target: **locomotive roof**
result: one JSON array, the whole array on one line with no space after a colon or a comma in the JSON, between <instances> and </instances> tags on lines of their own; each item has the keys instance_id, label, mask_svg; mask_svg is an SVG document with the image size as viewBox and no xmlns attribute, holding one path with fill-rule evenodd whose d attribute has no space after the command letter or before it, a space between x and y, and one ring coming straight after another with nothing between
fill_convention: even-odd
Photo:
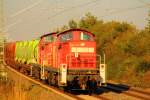
<instances>
[{"instance_id":1,"label":"locomotive roof","mask_svg":"<svg viewBox=\"0 0 150 100\"><path fill-rule=\"evenodd\" d=\"M89 33L95 37L96 36L92 33L88 31L81 29L70 29L68 30L67 30L63 32L58 33L57 36L59 36L61 34L65 34L66 32L73 31L81 31Z\"/></svg>"},{"instance_id":2,"label":"locomotive roof","mask_svg":"<svg viewBox=\"0 0 150 100\"><path fill-rule=\"evenodd\" d=\"M52 32L52 33L45 34L40 37L41 38L48 36L48 35L57 34L56 32Z\"/></svg>"},{"instance_id":3,"label":"locomotive roof","mask_svg":"<svg viewBox=\"0 0 150 100\"><path fill-rule=\"evenodd\" d=\"M42 35L40 38L46 37L46 36L54 34L57 34L58 37L60 34L65 34L66 32L73 31L81 31L86 32L94 36L94 37L96 36L92 33L83 29L70 29L59 33L55 32L50 33Z\"/></svg>"}]
</instances>

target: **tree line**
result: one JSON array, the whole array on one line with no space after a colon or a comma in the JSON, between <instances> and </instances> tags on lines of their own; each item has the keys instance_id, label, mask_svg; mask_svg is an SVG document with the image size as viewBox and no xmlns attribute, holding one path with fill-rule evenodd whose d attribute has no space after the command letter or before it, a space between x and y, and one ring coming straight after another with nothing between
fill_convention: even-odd
<instances>
[{"instance_id":1,"label":"tree line","mask_svg":"<svg viewBox=\"0 0 150 100\"><path fill-rule=\"evenodd\" d=\"M150 15L149 13L148 19L148 23L145 28L146 29L141 30L137 29L136 26L133 25L126 22L122 22L114 21L105 22L92 15L91 13L88 13L78 21L73 20L73 19L69 21L67 25L66 25L56 30L61 31L63 31L67 29L76 28L86 29L87 30L94 33L96 35L97 49L97 53L101 55L104 51L106 55L107 71L107 78L111 80L114 80L123 82L131 84L137 86L135 85L142 86L149 86L150 82Z\"/></svg>"}]
</instances>

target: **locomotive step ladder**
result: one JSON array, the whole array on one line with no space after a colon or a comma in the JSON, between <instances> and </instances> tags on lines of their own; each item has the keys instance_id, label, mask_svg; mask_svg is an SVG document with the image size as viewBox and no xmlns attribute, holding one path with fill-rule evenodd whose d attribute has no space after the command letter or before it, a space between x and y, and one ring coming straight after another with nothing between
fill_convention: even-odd
<instances>
[{"instance_id":1,"label":"locomotive step ladder","mask_svg":"<svg viewBox=\"0 0 150 100\"><path fill-rule=\"evenodd\" d=\"M106 67L105 58L105 54L102 55L104 56L100 56L100 61L99 68L99 72L101 84L106 84Z\"/></svg>"}]
</instances>

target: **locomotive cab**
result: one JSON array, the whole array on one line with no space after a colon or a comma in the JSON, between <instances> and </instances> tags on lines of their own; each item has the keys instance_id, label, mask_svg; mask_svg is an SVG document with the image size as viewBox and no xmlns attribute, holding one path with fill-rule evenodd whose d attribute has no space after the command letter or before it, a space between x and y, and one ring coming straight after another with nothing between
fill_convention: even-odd
<instances>
[{"instance_id":1,"label":"locomotive cab","mask_svg":"<svg viewBox=\"0 0 150 100\"><path fill-rule=\"evenodd\" d=\"M59 64L64 63L68 65L66 66L70 69L74 69L78 70L79 69L95 69L96 67L96 63L95 65L96 59L96 44L94 40L94 34L90 33L90 32L78 29L74 29L67 31L60 34L59 35L58 40L59 38L58 49L59 56L58 56L60 60Z\"/></svg>"},{"instance_id":2,"label":"locomotive cab","mask_svg":"<svg viewBox=\"0 0 150 100\"><path fill-rule=\"evenodd\" d=\"M55 49L56 45L55 47L56 33L48 33L50 34L46 34L42 36L41 37L39 44L39 48L38 52L39 50L39 56L38 54L39 58L39 63L41 66L41 79L47 79L48 75L47 76L48 71L50 71L55 65L56 67L55 54L56 54Z\"/></svg>"},{"instance_id":3,"label":"locomotive cab","mask_svg":"<svg viewBox=\"0 0 150 100\"><path fill-rule=\"evenodd\" d=\"M64 74L63 76L67 75L66 79L67 80L62 82L64 82L72 80L76 77L78 77L82 80L85 77L90 76L95 78L95 77L99 76L99 71L97 67L96 66L96 42L94 41L95 37L95 35L87 31L79 29L72 29L61 33L57 35L58 39L57 41L58 43L58 67L59 65L62 70L63 68L62 74ZM62 80L65 80L64 77L62 77Z\"/></svg>"},{"instance_id":4,"label":"locomotive cab","mask_svg":"<svg viewBox=\"0 0 150 100\"><path fill-rule=\"evenodd\" d=\"M49 66L50 67L54 66L53 60L53 56L55 55L52 55L56 53L53 53L54 49L54 44L55 46L54 42L56 38L56 33L49 33L51 34L47 34L42 36L41 37L39 45L39 52L40 50L39 55L39 63L44 66Z\"/></svg>"}]
</instances>

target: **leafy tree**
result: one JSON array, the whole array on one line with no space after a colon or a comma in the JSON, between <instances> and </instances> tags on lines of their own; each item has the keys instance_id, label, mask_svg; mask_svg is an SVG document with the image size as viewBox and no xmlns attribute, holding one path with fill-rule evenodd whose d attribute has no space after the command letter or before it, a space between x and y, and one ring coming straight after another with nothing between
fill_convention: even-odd
<instances>
[{"instance_id":1,"label":"leafy tree","mask_svg":"<svg viewBox=\"0 0 150 100\"><path fill-rule=\"evenodd\" d=\"M145 30L147 30L150 34L150 11L149 9L148 20L147 18L148 23L146 27L145 26Z\"/></svg>"},{"instance_id":2,"label":"leafy tree","mask_svg":"<svg viewBox=\"0 0 150 100\"><path fill-rule=\"evenodd\" d=\"M75 20L70 20L68 24L70 28L77 28L77 22L73 21Z\"/></svg>"},{"instance_id":3,"label":"leafy tree","mask_svg":"<svg viewBox=\"0 0 150 100\"><path fill-rule=\"evenodd\" d=\"M108 77L110 79L117 79L119 80L126 79L126 76L132 76L136 78L138 78L141 74L142 73L143 74L150 70L150 22L150 12L149 15L148 24L146 28L143 30L137 30L135 26L127 23L128 22L121 22L113 21L105 22L102 20L97 19L97 18L90 13L88 13L78 22L77 22L73 20L69 21L68 26L64 25L61 29L62 30L68 29L68 27L70 28L74 28L78 27L84 29L85 29L95 34L96 38L97 52L98 54L102 54L104 51L106 55L106 59L108 68L107 69L109 74ZM127 80L127 81L131 81L132 79L131 80ZM136 80L138 79L134 79L132 80Z\"/></svg>"},{"instance_id":4,"label":"leafy tree","mask_svg":"<svg viewBox=\"0 0 150 100\"><path fill-rule=\"evenodd\" d=\"M82 18L79 23L80 28L87 29L91 27L96 24L97 20L97 18L96 17L91 15L91 13L87 13L85 16L85 17Z\"/></svg>"},{"instance_id":5,"label":"leafy tree","mask_svg":"<svg viewBox=\"0 0 150 100\"><path fill-rule=\"evenodd\" d=\"M60 30L60 31L64 31L68 29L69 29L67 25L64 25Z\"/></svg>"}]
</instances>

